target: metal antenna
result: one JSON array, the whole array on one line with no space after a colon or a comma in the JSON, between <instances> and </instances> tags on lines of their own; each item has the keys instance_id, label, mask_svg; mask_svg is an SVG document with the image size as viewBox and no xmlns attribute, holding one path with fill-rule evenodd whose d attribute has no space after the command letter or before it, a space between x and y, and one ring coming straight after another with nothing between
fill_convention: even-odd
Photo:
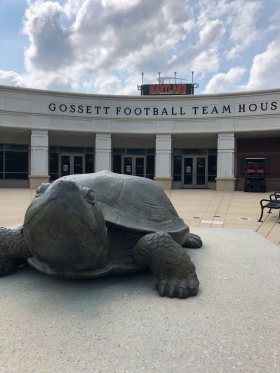
<instances>
[{"instance_id":1,"label":"metal antenna","mask_svg":"<svg viewBox=\"0 0 280 373\"><path fill-rule=\"evenodd\" d=\"M193 95L194 93L194 88L193 81L193 77L194 71L192 71L192 86L191 89Z\"/></svg>"}]
</instances>

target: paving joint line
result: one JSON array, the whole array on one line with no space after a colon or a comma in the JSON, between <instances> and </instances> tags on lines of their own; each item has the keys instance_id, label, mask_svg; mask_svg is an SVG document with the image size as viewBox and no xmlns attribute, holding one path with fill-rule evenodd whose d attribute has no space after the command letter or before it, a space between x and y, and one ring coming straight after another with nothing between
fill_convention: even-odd
<instances>
[{"instance_id":1,"label":"paving joint line","mask_svg":"<svg viewBox=\"0 0 280 373\"><path fill-rule=\"evenodd\" d=\"M221 198L219 202L218 206L215 213L213 214L216 215L217 215L217 212L222 202L225 195L225 191L221 194L219 192L219 196L221 196ZM227 207L226 214L227 215L229 207L230 206L233 194L234 193L232 193L226 194L227 196L230 195L230 200ZM220 222L219 224L217 220L216 222L218 223L213 223L214 221L213 219L211 223L210 222L210 227L211 229L213 224L214 225L220 224ZM215 191L217 192L213 195L216 196L218 192L219 191ZM223 228L224 222L224 220L221 225L222 225L222 229Z\"/></svg>"},{"instance_id":2,"label":"paving joint line","mask_svg":"<svg viewBox=\"0 0 280 373\"><path fill-rule=\"evenodd\" d=\"M211 205L211 204L213 201L216 195L216 193L214 193L212 198L206 210L203 215L202 219L200 220L200 224L203 219L204 221L204 217L207 211ZM217 211L217 210L216 208L215 212L216 211L214 214L215 216Z\"/></svg>"},{"instance_id":3,"label":"paving joint line","mask_svg":"<svg viewBox=\"0 0 280 373\"><path fill-rule=\"evenodd\" d=\"M278 222L279 218L278 217L274 223L265 237L266 238L267 238L269 234L270 234L272 230ZM260 225L256 231L257 233L259 229L268 218L270 216L267 214L266 218L264 220L261 225ZM280 242L280 238L278 242L279 244Z\"/></svg>"}]
</instances>

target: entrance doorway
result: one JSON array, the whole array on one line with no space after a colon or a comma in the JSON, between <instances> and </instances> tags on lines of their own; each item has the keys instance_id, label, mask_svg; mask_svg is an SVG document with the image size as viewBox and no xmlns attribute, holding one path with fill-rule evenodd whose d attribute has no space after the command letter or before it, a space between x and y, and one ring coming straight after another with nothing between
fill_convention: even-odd
<instances>
[{"instance_id":1,"label":"entrance doorway","mask_svg":"<svg viewBox=\"0 0 280 373\"><path fill-rule=\"evenodd\" d=\"M146 166L146 161L145 156L133 155L129 156L123 156L123 160L122 165L123 163L122 169L122 173L128 175L132 175L142 177L146 177L146 172L145 174Z\"/></svg>"},{"instance_id":2,"label":"entrance doorway","mask_svg":"<svg viewBox=\"0 0 280 373\"><path fill-rule=\"evenodd\" d=\"M70 154L64 154L60 156L60 176L66 176L72 174L80 174L84 173L84 156L79 154L80 155Z\"/></svg>"},{"instance_id":3,"label":"entrance doorway","mask_svg":"<svg viewBox=\"0 0 280 373\"><path fill-rule=\"evenodd\" d=\"M186 188L205 188L206 186L206 157L202 156L184 156L183 161L183 187Z\"/></svg>"}]
</instances>

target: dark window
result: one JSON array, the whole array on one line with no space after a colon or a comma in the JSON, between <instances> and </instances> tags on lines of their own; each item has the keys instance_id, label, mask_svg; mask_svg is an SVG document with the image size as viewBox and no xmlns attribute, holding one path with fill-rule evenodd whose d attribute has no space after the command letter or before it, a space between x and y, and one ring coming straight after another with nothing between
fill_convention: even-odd
<instances>
[{"instance_id":1,"label":"dark window","mask_svg":"<svg viewBox=\"0 0 280 373\"><path fill-rule=\"evenodd\" d=\"M211 155L217 155L217 149L208 149L208 154Z\"/></svg>"},{"instance_id":2,"label":"dark window","mask_svg":"<svg viewBox=\"0 0 280 373\"><path fill-rule=\"evenodd\" d=\"M0 144L0 179L3 179L4 161L4 148L3 144Z\"/></svg>"},{"instance_id":3,"label":"dark window","mask_svg":"<svg viewBox=\"0 0 280 373\"><path fill-rule=\"evenodd\" d=\"M174 149L173 151L174 155L182 155L183 154L183 150L181 149Z\"/></svg>"},{"instance_id":4,"label":"dark window","mask_svg":"<svg viewBox=\"0 0 280 373\"><path fill-rule=\"evenodd\" d=\"M4 179L21 179L28 180L28 145L11 145L6 144L4 148Z\"/></svg>"},{"instance_id":5,"label":"dark window","mask_svg":"<svg viewBox=\"0 0 280 373\"><path fill-rule=\"evenodd\" d=\"M213 182L217 181L215 179L217 176L217 155L208 155L208 180L209 182Z\"/></svg>"},{"instance_id":6,"label":"dark window","mask_svg":"<svg viewBox=\"0 0 280 373\"><path fill-rule=\"evenodd\" d=\"M50 171L49 169L50 175L50 181L54 181L54 180L58 179L58 153L56 152L53 153L51 152L49 157L50 161ZM50 150L52 149L53 151L53 148L50 148Z\"/></svg>"},{"instance_id":7,"label":"dark window","mask_svg":"<svg viewBox=\"0 0 280 373\"><path fill-rule=\"evenodd\" d=\"M121 174L121 155L115 154L113 156L113 172Z\"/></svg>"},{"instance_id":8,"label":"dark window","mask_svg":"<svg viewBox=\"0 0 280 373\"><path fill-rule=\"evenodd\" d=\"M145 155L146 153L146 149L122 149L122 154L129 155Z\"/></svg>"},{"instance_id":9,"label":"dark window","mask_svg":"<svg viewBox=\"0 0 280 373\"><path fill-rule=\"evenodd\" d=\"M94 155L92 154L85 154L85 173L93 173L94 171L94 164L93 159L94 161ZM93 152L93 149L90 150Z\"/></svg>"},{"instance_id":10,"label":"dark window","mask_svg":"<svg viewBox=\"0 0 280 373\"><path fill-rule=\"evenodd\" d=\"M186 155L206 155L207 153L207 149L183 149L183 154Z\"/></svg>"},{"instance_id":11,"label":"dark window","mask_svg":"<svg viewBox=\"0 0 280 373\"><path fill-rule=\"evenodd\" d=\"M50 147L49 150L50 153L58 153L59 152L59 148L57 147Z\"/></svg>"},{"instance_id":12,"label":"dark window","mask_svg":"<svg viewBox=\"0 0 280 373\"><path fill-rule=\"evenodd\" d=\"M84 150L86 149L79 147L60 147L59 149L60 153L67 153L71 154L74 153L79 153L77 154L82 153L80 154L84 153Z\"/></svg>"},{"instance_id":13,"label":"dark window","mask_svg":"<svg viewBox=\"0 0 280 373\"><path fill-rule=\"evenodd\" d=\"M182 157L179 152L175 152L178 154L174 154L173 163L173 181L181 181L182 179Z\"/></svg>"},{"instance_id":14,"label":"dark window","mask_svg":"<svg viewBox=\"0 0 280 373\"><path fill-rule=\"evenodd\" d=\"M150 179L152 179L154 178L155 170L154 163L155 165L155 156L153 155L147 155L146 172L146 177Z\"/></svg>"},{"instance_id":15,"label":"dark window","mask_svg":"<svg viewBox=\"0 0 280 373\"><path fill-rule=\"evenodd\" d=\"M118 155L122 154L122 149L117 148L113 148L113 155Z\"/></svg>"}]
</instances>

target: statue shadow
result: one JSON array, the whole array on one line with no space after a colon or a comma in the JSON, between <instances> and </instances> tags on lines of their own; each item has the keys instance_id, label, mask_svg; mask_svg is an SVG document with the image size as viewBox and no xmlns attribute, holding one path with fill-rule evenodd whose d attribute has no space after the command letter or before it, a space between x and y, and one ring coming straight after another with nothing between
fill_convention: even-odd
<instances>
[{"instance_id":1,"label":"statue shadow","mask_svg":"<svg viewBox=\"0 0 280 373\"><path fill-rule=\"evenodd\" d=\"M94 317L105 306L123 298L127 301L145 299L150 296L154 297L158 295L156 288L156 279L150 270L146 270L129 274L113 275L102 277L83 280L77 280L55 277L39 272L28 265L20 267L17 272L9 276L2 278L0 284L1 289L0 301L4 302L7 297L25 309L30 313L46 312L63 312L64 308L73 313L83 313L89 317Z\"/></svg>"}]
</instances>

